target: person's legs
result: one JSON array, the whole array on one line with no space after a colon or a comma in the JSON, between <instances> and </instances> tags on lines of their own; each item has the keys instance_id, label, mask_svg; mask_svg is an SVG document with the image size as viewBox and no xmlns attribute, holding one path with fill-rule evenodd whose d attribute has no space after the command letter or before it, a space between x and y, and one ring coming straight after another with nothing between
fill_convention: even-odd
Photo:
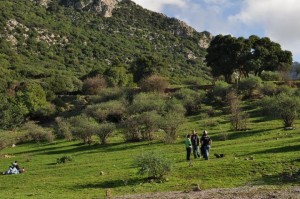
<instances>
[{"instance_id":1,"label":"person's legs","mask_svg":"<svg viewBox=\"0 0 300 199\"><path fill-rule=\"evenodd\" d=\"M209 154L210 146L204 146L204 156L205 160L208 160L209 156Z\"/></svg>"},{"instance_id":2,"label":"person's legs","mask_svg":"<svg viewBox=\"0 0 300 199\"><path fill-rule=\"evenodd\" d=\"M194 146L192 147L194 158L197 158L197 146Z\"/></svg>"},{"instance_id":3,"label":"person's legs","mask_svg":"<svg viewBox=\"0 0 300 199\"><path fill-rule=\"evenodd\" d=\"M191 149L189 146L187 149L186 147L186 153L187 151L186 157L187 161L190 161Z\"/></svg>"},{"instance_id":4,"label":"person's legs","mask_svg":"<svg viewBox=\"0 0 300 199\"><path fill-rule=\"evenodd\" d=\"M196 151L198 159L199 158L201 157L200 150L199 146L197 146Z\"/></svg>"}]
</instances>

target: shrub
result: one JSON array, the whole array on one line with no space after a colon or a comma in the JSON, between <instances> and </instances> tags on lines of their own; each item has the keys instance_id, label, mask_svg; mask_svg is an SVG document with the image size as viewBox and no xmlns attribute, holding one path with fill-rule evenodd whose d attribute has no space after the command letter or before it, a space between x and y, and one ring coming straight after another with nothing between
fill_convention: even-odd
<instances>
[{"instance_id":1,"label":"shrub","mask_svg":"<svg viewBox=\"0 0 300 199\"><path fill-rule=\"evenodd\" d=\"M227 101L229 108L231 125L235 131L240 130L246 130L247 128L247 124L248 114L242 111L240 105L240 101L236 93L234 92L229 92L227 96Z\"/></svg>"},{"instance_id":2,"label":"shrub","mask_svg":"<svg viewBox=\"0 0 300 199\"><path fill-rule=\"evenodd\" d=\"M186 110L187 115L199 114L201 108L201 104L205 96L205 92L203 91L196 91L186 88L183 89L180 89L180 90L174 93L174 97L175 97L180 100L181 100Z\"/></svg>"},{"instance_id":3,"label":"shrub","mask_svg":"<svg viewBox=\"0 0 300 199\"><path fill-rule=\"evenodd\" d=\"M135 161L135 165L137 165L138 169L138 175L148 175L146 176L150 179L161 179L171 171L171 163L163 157L158 154L151 152L149 153L143 154L137 157Z\"/></svg>"},{"instance_id":4,"label":"shrub","mask_svg":"<svg viewBox=\"0 0 300 199\"><path fill-rule=\"evenodd\" d=\"M102 122L107 120L108 121L113 122L117 122L121 121L122 118L125 113L126 109L124 103L121 101L113 100L111 101L110 101L94 105L91 105L86 108L84 112L89 116L90 116L96 119L97 121Z\"/></svg>"},{"instance_id":5,"label":"shrub","mask_svg":"<svg viewBox=\"0 0 300 199\"><path fill-rule=\"evenodd\" d=\"M75 116L70 118L67 120L71 125L71 129L72 135L80 139L82 139L85 144L91 144L92 142L92 136L96 134L99 130L99 125L94 119L83 114L81 115Z\"/></svg>"},{"instance_id":6,"label":"shrub","mask_svg":"<svg viewBox=\"0 0 300 199\"><path fill-rule=\"evenodd\" d=\"M131 115L131 116L127 118L127 119L122 122L123 131L124 133L125 139L127 142L134 141L139 141L141 138L141 133L140 124L137 118L139 116L135 115Z\"/></svg>"},{"instance_id":7,"label":"shrub","mask_svg":"<svg viewBox=\"0 0 300 199\"><path fill-rule=\"evenodd\" d=\"M115 124L111 123L104 123L102 124L101 124L98 132L97 133L97 134L100 139L100 143L102 144L106 144L107 142L107 138L112 134L116 127Z\"/></svg>"},{"instance_id":8,"label":"shrub","mask_svg":"<svg viewBox=\"0 0 300 199\"><path fill-rule=\"evenodd\" d=\"M291 87L288 85L279 85L281 86L277 86L276 93L277 95L281 94L292 95L295 93L296 89Z\"/></svg>"},{"instance_id":9,"label":"shrub","mask_svg":"<svg viewBox=\"0 0 300 199\"><path fill-rule=\"evenodd\" d=\"M140 113L149 111L153 111L162 112L164 105L165 101L162 96L158 95L160 94L150 93L140 93L135 96L132 103L128 108L129 113L132 114Z\"/></svg>"},{"instance_id":10,"label":"shrub","mask_svg":"<svg viewBox=\"0 0 300 199\"><path fill-rule=\"evenodd\" d=\"M57 158L57 164L66 163L74 160L73 159L71 156L63 156L59 158Z\"/></svg>"},{"instance_id":11,"label":"shrub","mask_svg":"<svg viewBox=\"0 0 300 199\"><path fill-rule=\"evenodd\" d=\"M264 82L260 88L261 95L262 94L268 96L272 96L276 94L277 91L276 84L275 84L272 82Z\"/></svg>"},{"instance_id":12,"label":"shrub","mask_svg":"<svg viewBox=\"0 0 300 199\"><path fill-rule=\"evenodd\" d=\"M152 140L153 138L152 133L158 130L159 126L159 123L161 119L161 116L154 111L150 111L152 112L145 112L139 115L138 120L139 125L140 123L141 135L143 140Z\"/></svg>"},{"instance_id":13,"label":"shrub","mask_svg":"<svg viewBox=\"0 0 300 199\"><path fill-rule=\"evenodd\" d=\"M66 140L71 141L73 138L72 134L70 128L71 130L71 125L67 121L60 117L56 117L58 118L55 118L56 123L58 127L58 131L59 135L66 139Z\"/></svg>"},{"instance_id":14,"label":"shrub","mask_svg":"<svg viewBox=\"0 0 300 199\"><path fill-rule=\"evenodd\" d=\"M254 90L259 88L261 84L261 82L262 82L260 78L256 76L251 76L248 78L242 79L239 83L238 90L245 94L247 97L251 97L253 94Z\"/></svg>"},{"instance_id":15,"label":"shrub","mask_svg":"<svg viewBox=\"0 0 300 199\"><path fill-rule=\"evenodd\" d=\"M46 128L44 128L38 125L33 122L28 122L23 126L23 130L24 130L28 133L26 133L19 139L23 142L33 141L38 142L48 142L50 143L54 141L55 137L55 136L52 131Z\"/></svg>"},{"instance_id":16,"label":"shrub","mask_svg":"<svg viewBox=\"0 0 300 199\"><path fill-rule=\"evenodd\" d=\"M272 97L266 97L261 103L263 110L267 113L276 117L278 117L282 119L284 124L284 127L292 127L295 119L298 117L300 109L300 98L296 96L290 96L286 94L280 94L280 95Z\"/></svg>"},{"instance_id":17,"label":"shrub","mask_svg":"<svg viewBox=\"0 0 300 199\"><path fill-rule=\"evenodd\" d=\"M120 89L119 87L115 87L113 88L106 88L101 91L98 95L90 97L90 101L93 103L100 103L109 101L114 100L122 100L125 96L125 89Z\"/></svg>"},{"instance_id":18,"label":"shrub","mask_svg":"<svg viewBox=\"0 0 300 199\"><path fill-rule=\"evenodd\" d=\"M158 75L152 75L146 78L141 81L140 86L141 90L145 92L155 92L164 93L165 89L167 88L169 84L167 80L165 78Z\"/></svg>"},{"instance_id":19,"label":"shrub","mask_svg":"<svg viewBox=\"0 0 300 199\"><path fill-rule=\"evenodd\" d=\"M261 79L264 81L280 81L280 74L277 72L267 71L263 71L261 75Z\"/></svg>"},{"instance_id":20,"label":"shrub","mask_svg":"<svg viewBox=\"0 0 300 199\"><path fill-rule=\"evenodd\" d=\"M86 79L83 83L83 87L82 89L85 94L94 95L98 94L107 86L105 78L99 75L97 75L97 76L89 78Z\"/></svg>"},{"instance_id":21,"label":"shrub","mask_svg":"<svg viewBox=\"0 0 300 199\"><path fill-rule=\"evenodd\" d=\"M183 122L184 124L185 119L184 115L177 112L176 112L170 111L172 112L168 112L162 119L160 124L160 128L163 129L166 134L165 141L167 143L171 143L175 141L177 136L177 131L179 127Z\"/></svg>"},{"instance_id":22,"label":"shrub","mask_svg":"<svg viewBox=\"0 0 300 199\"><path fill-rule=\"evenodd\" d=\"M231 86L226 82L222 81L217 81L214 86L210 93L212 100L213 100L219 103L221 102L222 103L225 101L227 93L231 90Z\"/></svg>"}]
</instances>

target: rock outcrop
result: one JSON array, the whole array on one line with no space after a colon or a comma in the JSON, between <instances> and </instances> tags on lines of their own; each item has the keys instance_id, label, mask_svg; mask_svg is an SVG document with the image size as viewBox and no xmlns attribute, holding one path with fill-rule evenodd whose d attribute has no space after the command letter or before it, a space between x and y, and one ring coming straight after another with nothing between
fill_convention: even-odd
<instances>
[{"instance_id":1,"label":"rock outcrop","mask_svg":"<svg viewBox=\"0 0 300 199\"><path fill-rule=\"evenodd\" d=\"M214 36L210 33L206 31L200 33L201 37L198 43L198 45L199 47L207 49L209 47L211 40L212 42L213 37Z\"/></svg>"}]
</instances>

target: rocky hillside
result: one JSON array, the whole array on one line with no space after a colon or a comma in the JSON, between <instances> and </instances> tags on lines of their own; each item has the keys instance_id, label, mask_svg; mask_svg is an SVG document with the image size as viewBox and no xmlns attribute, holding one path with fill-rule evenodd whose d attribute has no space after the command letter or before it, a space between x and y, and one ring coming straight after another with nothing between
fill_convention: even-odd
<instances>
[{"instance_id":1,"label":"rocky hillside","mask_svg":"<svg viewBox=\"0 0 300 199\"><path fill-rule=\"evenodd\" d=\"M81 79L90 74L103 73L106 69L116 66L122 66L130 73L133 64L140 58L145 58L151 62L156 71L168 77L173 81L177 82L184 78L194 77L205 78L209 77L209 71L204 63L205 50L212 38L211 34L207 32L200 33L185 23L174 18L169 18L162 14L149 11L128 0L2 0L0 6L1 13L0 18L0 63L1 67L0 77L5 84L14 80L33 79L45 83L47 78L59 74Z\"/></svg>"}]
</instances>

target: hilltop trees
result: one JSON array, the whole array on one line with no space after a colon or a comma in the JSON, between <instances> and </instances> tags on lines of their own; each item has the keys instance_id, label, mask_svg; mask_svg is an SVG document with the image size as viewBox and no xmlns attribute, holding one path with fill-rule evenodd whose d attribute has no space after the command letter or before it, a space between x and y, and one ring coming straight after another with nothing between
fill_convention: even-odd
<instances>
[{"instance_id":1,"label":"hilltop trees","mask_svg":"<svg viewBox=\"0 0 300 199\"><path fill-rule=\"evenodd\" d=\"M261 76L262 72L265 71L287 70L290 69L292 62L292 54L290 51L286 51L282 50L280 44L276 43L272 41L267 37L259 38L258 36L252 35L247 39L240 37L241 38L236 38L229 35L217 35L212 41L209 48L207 50L206 61L208 65L212 68L212 72L213 76L218 77L222 75L225 77L225 81L230 83L232 81L231 77L234 72L237 72L247 78L251 72L257 76Z\"/></svg>"}]
</instances>

